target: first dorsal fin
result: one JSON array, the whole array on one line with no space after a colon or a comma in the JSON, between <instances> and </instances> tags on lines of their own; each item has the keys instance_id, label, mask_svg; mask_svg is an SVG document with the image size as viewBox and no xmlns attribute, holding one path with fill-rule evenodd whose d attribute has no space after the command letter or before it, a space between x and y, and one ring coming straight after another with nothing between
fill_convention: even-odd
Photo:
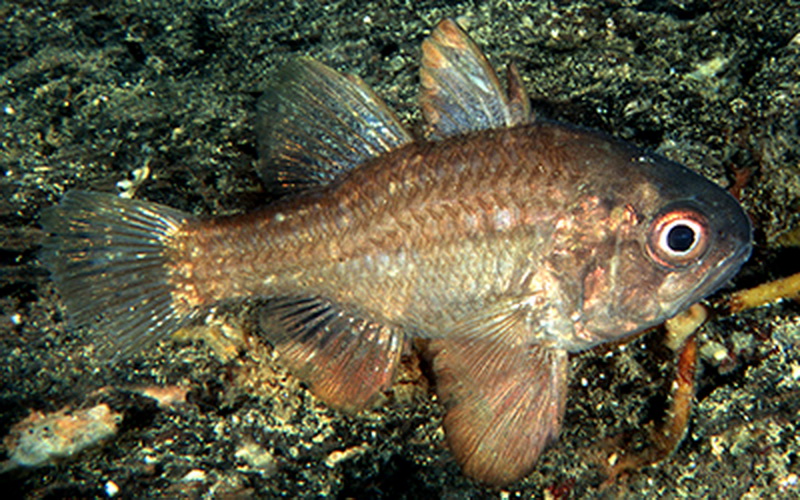
<instances>
[{"instance_id":1,"label":"first dorsal fin","mask_svg":"<svg viewBox=\"0 0 800 500\"><path fill-rule=\"evenodd\" d=\"M451 18L441 21L422 45L421 89L420 102L430 135L440 138L480 130L505 127L531 121L530 105L516 68L512 66L508 72L507 90L503 89L494 70L478 47L460 27Z\"/></svg>"},{"instance_id":2,"label":"first dorsal fin","mask_svg":"<svg viewBox=\"0 0 800 500\"><path fill-rule=\"evenodd\" d=\"M274 189L286 192L328 183L341 174L370 159L410 142L412 138L381 99L358 77L344 75L313 59L303 58L290 63L282 69L259 103L259 143L262 178Z\"/></svg>"}]
</instances>

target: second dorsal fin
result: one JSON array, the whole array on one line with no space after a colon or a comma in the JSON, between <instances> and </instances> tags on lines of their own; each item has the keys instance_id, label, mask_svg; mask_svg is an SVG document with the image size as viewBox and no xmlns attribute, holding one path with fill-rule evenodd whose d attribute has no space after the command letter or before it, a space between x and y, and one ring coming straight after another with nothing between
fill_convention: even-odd
<instances>
[{"instance_id":1,"label":"second dorsal fin","mask_svg":"<svg viewBox=\"0 0 800 500\"><path fill-rule=\"evenodd\" d=\"M513 65L509 67L507 89L503 89L495 72L479 48L452 19L442 20L422 45L421 89L420 104L431 135L440 138L478 130L506 127L531 121L531 115L529 101L517 71Z\"/></svg>"},{"instance_id":2,"label":"second dorsal fin","mask_svg":"<svg viewBox=\"0 0 800 500\"><path fill-rule=\"evenodd\" d=\"M358 77L346 76L311 58L303 58L290 63L282 69L259 103L259 120L258 127L261 170L262 178L277 191L289 192L328 183L339 175L372 158L411 142L412 138L385 103Z\"/></svg>"}]
</instances>

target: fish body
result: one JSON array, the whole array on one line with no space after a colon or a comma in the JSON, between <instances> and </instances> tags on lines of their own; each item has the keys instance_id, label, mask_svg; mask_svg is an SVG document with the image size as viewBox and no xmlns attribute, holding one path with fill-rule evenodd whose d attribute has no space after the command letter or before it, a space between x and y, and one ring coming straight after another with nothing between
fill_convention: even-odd
<instances>
[{"instance_id":1,"label":"fish body","mask_svg":"<svg viewBox=\"0 0 800 500\"><path fill-rule=\"evenodd\" d=\"M307 58L289 65L263 98L261 131L265 181L285 189L287 195L252 214L205 221L160 205L94 193L73 192L41 218L44 227L53 234L42 256L58 283L73 321L110 332L104 343L123 356L175 331L199 312L221 302L261 296L260 335L274 345L284 363L324 401L343 410L358 411L390 384L401 355L412 337L426 338L438 392L447 409L444 423L451 449L467 475L487 483L505 486L529 473L545 444L557 435L564 409L568 354L627 336L665 320L715 290L733 274L750 254L751 223L737 202L721 188L684 167L598 133L535 118L513 67L505 90L477 47L454 22L442 21L423 46L422 105L429 131L427 140L415 140L364 83Z\"/></svg>"}]
</instances>

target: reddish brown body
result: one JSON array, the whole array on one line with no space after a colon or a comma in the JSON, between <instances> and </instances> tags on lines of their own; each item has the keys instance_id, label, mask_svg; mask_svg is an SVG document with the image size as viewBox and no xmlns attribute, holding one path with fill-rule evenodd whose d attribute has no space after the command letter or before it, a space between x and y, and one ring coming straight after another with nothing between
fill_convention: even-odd
<instances>
[{"instance_id":1,"label":"reddish brown body","mask_svg":"<svg viewBox=\"0 0 800 500\"><path fill-rule=\"evenodd\" d=\"M681 306L659 302L659 289L667 272L652 265L643 251L646 226L669 198L679 199L687 188L719 189L693 173L595 133L551 123L537 123L513 128L484 131L434 142L412 143L359 167L340 180L313 193L276 204L247 216L191 224L176 239L192 250L175 259L179 267L189 260L191 272L178 272L182 280L203 284L193 306L246 296L320 295L379 320L435 337L443 335L456 324L506 298L536 302L538 308L551 308L550 319L575 325L527 338L576 351L612 336L622 336L669 317ZM733 204L721 190L720 200ZM638 254L637 258L625 258L625 252Z\"/></svg>"},{"instance_id":2,"label":"reddish brown body","mask_svg":"<svg viewBox=\"0 0 800 500\"><path fill-rule=\"evenodd\" d=\"M741 265L750 252L750 223L738 203L719 187L681 166L594 132L534 119L517 73L511 70L506 92L475 44L451 21L443 21L423 44L422 103L430 140L415 142L367 85L311 60L300 60L285 69L263 99L262 150L267 181L292 193L256 213L205 222L160 205L89 193L70 193L59 206L43 216L43 225L54 234L45 255L76 323L98 325L112 350L125 354L177 329L196 313L222 301L261 297L260 334L275 346L285 364L321 398L336 408L357 412L390 384L404 346L413 337L427 338L437 392L448 410L444 422L452 451L467 475L498 486L513 482L529 472L546 443L557 435L565 402L568 353L634 333L662 321L716 289Z\"/></svg>"}]
</instances>

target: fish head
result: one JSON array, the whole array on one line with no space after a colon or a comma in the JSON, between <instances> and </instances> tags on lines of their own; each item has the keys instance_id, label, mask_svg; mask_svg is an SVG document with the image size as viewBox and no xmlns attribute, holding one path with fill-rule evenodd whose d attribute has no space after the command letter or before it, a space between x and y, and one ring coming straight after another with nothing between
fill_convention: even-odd
<instances>
[{"instance_id":1,"label":"fish head","mask_svg":"<svg viewBox=\"0 0 800 500\"><path fill-rule=\"evenodd\" d=\"M569 336L561 345L572 351L581 350L603 342L619 339L661 323L717 290L733 276L750 255L752 232L750 220L738 201L722 188L687 168L663 158L623 145L607 151L608 170L615 171L614 175L591 180L586 184L597 193L595 206L604 208L585 212L582 235L587 244L579 258L571 261L574 288L572 321L574 336ZM571 249L578 249L573 240Z\"/></svg>"}]
</instances>

